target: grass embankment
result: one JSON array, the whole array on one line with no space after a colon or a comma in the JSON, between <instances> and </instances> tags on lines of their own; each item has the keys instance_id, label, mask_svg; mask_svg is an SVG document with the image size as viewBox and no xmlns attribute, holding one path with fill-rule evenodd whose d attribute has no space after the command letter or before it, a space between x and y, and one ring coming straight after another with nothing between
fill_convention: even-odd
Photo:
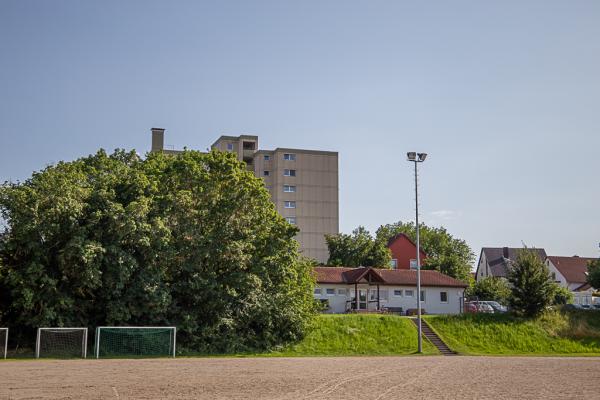
<instances>
[{"instance_id":1,"label":"grass embankment","mask_svg":"<svg viewBox=\"0 0 600 400\"><path fill-rule=\"evenodd\" d=\"M551 311L536 319L525 319L506 314L471 314L452 316L426 316L427 320L440 337L454 350L464 354L503 355L600 355L600 312L589 311L583 312L565 312Z\"/></svg>"},{"instance_id":2,"label":"grass embankment","mask_svg":"<svg viewBox=\"0 0 600 400\"><path fill-rule=\"evenodd\" d=\"M316 317L313 328L304 340L296 344L268 354L274 356L341 356L372 355L403 355L414 354L417 347L417 331L413 323L407 318L395 316L371 315L355 315L320 315ZM423 349L425 354L438 354L437 350L429 342L423 341Z\"/></svg>"}]
</instances>

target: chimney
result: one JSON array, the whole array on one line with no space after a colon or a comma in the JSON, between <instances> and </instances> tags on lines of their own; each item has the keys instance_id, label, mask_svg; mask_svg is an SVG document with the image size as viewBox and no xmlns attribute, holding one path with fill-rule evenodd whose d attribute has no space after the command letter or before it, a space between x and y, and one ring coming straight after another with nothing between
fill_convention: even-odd
<instances>
[{"instance_id":1,"label":"chimney","mask_svg":"<svg viewBox=\"0 0 600 400\"><path fill-rule=\"evenodd\" d=\"M506 259L510 258L509 257L509 248L507 247L503 247L503 257Z\"/></svg>"},{"instance_id":2,"label":"chimney","mask_svg":"<svg viewBox=\"0 0 600 400\"><path fill-rule=\"evenodd\" d=\"M151 128L152 136L152 143L151 152L162 151L164 148L164 133L165 129L161 128Z\"/></svg>"}]
</instances>

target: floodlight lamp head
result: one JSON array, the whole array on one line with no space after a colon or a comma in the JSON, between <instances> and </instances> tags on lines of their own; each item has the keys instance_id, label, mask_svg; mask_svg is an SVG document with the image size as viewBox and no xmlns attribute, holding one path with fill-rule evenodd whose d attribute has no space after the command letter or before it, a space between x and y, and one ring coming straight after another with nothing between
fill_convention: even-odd
<instances>
[{"instance_id":1,"label":"floodlight lamp head","mask_svg":"<svg viewBox=\"0 0 600 400\"><path fill-rule=\"evenodd\" d=\"M426 161L425 160L427 156L427 153L419 153L418 156L420 162Z\"/></svg>"},{"instance_id":2,"label":"floodlight lamp head","mask_svg":"<svg viewBox=\"0 0 600 400\"><path fill-rule=\"evenodd\" d=\"M415 152L409 152L408 151L407 156L408 161L416 161L417 153Z\"/></svg>"}]
</instances>

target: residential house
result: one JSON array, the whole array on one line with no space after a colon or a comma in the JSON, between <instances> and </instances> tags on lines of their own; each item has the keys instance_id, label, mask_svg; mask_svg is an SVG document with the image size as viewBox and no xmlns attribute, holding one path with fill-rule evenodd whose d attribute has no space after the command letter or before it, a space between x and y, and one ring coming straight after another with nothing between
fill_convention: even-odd
<instances>
[{"instance_id":1,"label":"residential house","mask_svg":"<svg viewBox=\"0 0 600 400\"><path fill-rule=\"evenodd\" d=\"M571 257L553 256L548 256L545 262L554 281L561 286L569 289L574 295L574 304L592 305L592 296L594 289L587 282L587 267L589 262L595 260L594 258L583 257L575 256Z\"/></svg>"},{"instance_id":2,"label":"residential house","mask_svg":"<svg viewBox=\"0 0 600 400\"><path fill-rule=\"evenodd\" d=\"M506 278L510 264L517 260L518 252L525 249L519 248L500 247L496 248L490 247L484 247L481 251L476 273L476 279L477 281L490 276ZM543 263L546 259L547 255L544 249L530 248L529 250L534 251Z\"/></svg>"},{"instance_id":3,"label":"residential house","mask_svg":"<svg viewBox=\"0 0 600 400\"><path fill-rule=\"evenodd\" d=\"M327 304L326 313L343 313L351 311L374 311L381 310L385 307L401 308L405 312L410 309L417 309L417 291L416 284L417 274L415 270L400 269L394 270L365 267L354 268L332 267L315 267L316 283L314 297ZM420 298L422 310L430 314L457 314L461 312L461 304L467 284L434 270L421 270L421 289Z\"/></svg>"},{"instance_id":4,"label":"residential house","mask_svg":"<svg viewBox=\"0 0 600 400\"><path fill-rule=\"evenodd\" d=\"M399 233L390 239L387 245L392 255L391 266L392 269L416 269L416 245L408 236L402 233ZM422 265L427 256L421 248L420 253L421 265Z\"/></svg>"}]
</instances>

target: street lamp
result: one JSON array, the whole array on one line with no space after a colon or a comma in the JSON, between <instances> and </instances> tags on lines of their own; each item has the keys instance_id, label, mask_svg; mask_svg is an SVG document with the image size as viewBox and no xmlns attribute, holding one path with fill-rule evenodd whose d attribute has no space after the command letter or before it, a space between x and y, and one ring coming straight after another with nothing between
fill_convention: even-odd
<instances>
[{"instance_id":1,"label":"street lamp","mask_svg":"<svg viewBox=\"0 0 600 400\"><path fill-rule=\"evenodd\" d=\"M407 160L414 163L415 189L416 233L416 259L417 281L417 304L418 338L418 353L422 353L422 335L421 312L421 295L420 272L420 246L419 223L418 200L418 185L417 164L425 161L427 154L425 153L407 152Z\"/></svg>"}]
</instances>

